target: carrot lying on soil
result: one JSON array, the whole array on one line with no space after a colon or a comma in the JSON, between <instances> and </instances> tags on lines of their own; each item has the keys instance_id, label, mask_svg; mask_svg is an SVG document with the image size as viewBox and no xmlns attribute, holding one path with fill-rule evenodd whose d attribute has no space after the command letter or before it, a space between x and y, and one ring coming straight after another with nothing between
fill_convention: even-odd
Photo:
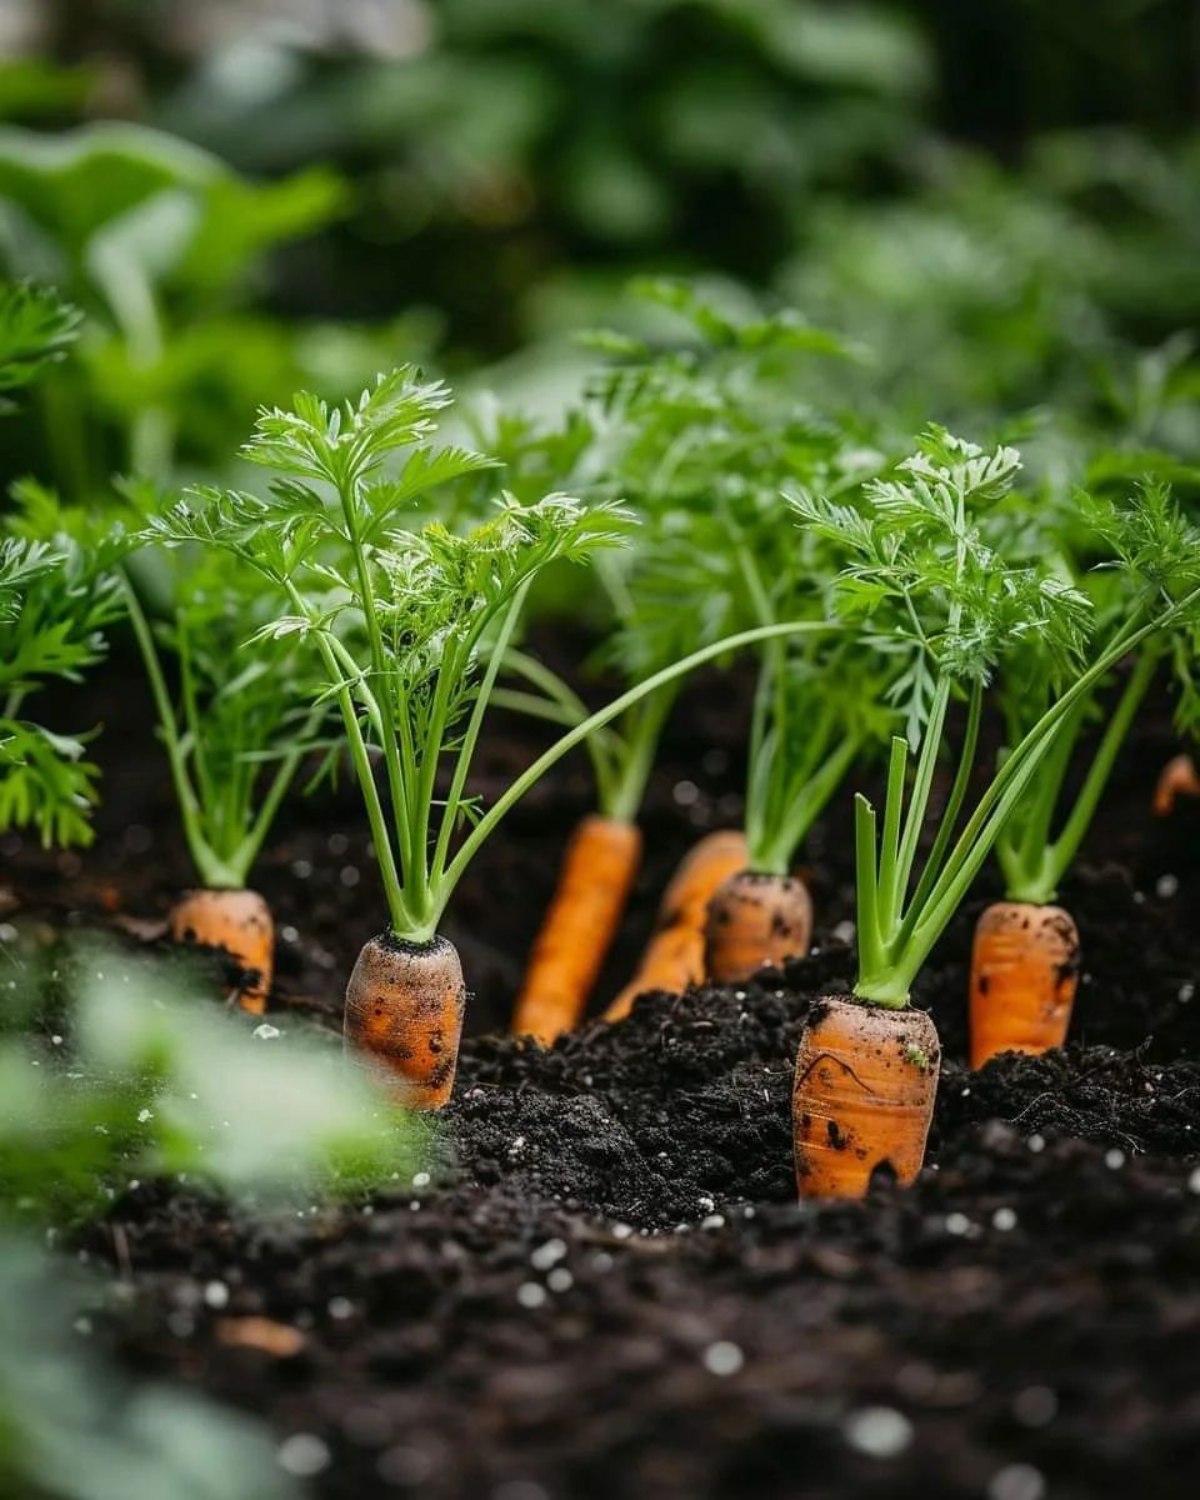
<instances>
[{"instance_id":1,"label":"carrot lying on soil","mask_svg":"<svg viewBox=\"0 0 1200 1500\"><path fill-rule=\"evenodd\" d=\"M640 861L642 842L640 830L631 822L594 815L580 821L567 848L555 893L533 946L512 1023L513 1035L530 1035L545 1046L578 1024L620 921Z\"/></svg>"},{"instance_id":2,"label":"carrot lying on soil","mask_svg":"<svg viewBox=\"0 0 1200 1500\"><path fill-rule=\"evenodd\" d=\"M1162 817L1170 815L1179 796L1200 797L1200 775L1191 756L1181 753L1170 760L1164 767L1157 780L1153 802L1153 810L1156 816Z\"/></svg>"},{"instance_id":3,"label":"carrot lying on soil","mask_svg":"<svg viewBox=\"0 0 1200 1500\"><path fill-rule=\"evenodd\" d=\"M830 997L817 1003L799 1045L793 1096L793 1118L797 1188L801 1197L857 1198L866 1194L874 1169L888 1163L900 1183L909 1185L921 1170L935 1100L940 1063L940 1042L929 1015L908 1007L894 1008Z\"/></svg>"},{"instance_id":4,"label":"carrot lying on soil","mask_svg":"<svg viewBox=\"0 0 1200 1500\"><path fill-rule=\"evenodd\" d=\"M347 988L344 1028L345 1045L364 1059L397 1103L413 1109L436 1110L448 1103L453 1087L467 997L459 955L453 945L441 936L421 945L384 934L371 939L361 950Z\"/></svg>"},{"instance_id":5,"label":"carrot lying on soil","mask_svg":"<svg viewBox=\"0 0 1200 1500\"><path fill-rule=\"evenodd\" d=\"M715 892L709 904L705 932L705 970L707 979L722 985L746 981L766 965L780 966L786 959L805 955L808 950L812 929L812 902L806 886L799 877L741 871L727 878Z\"/></svg>"},{"instance_id":6,"label":"carrot lying on soil","mask_svg":"<svg viewBox=\"0 0 1200 1500\"><path fill-rule=\"evenodd\" d=\"M654 990L679 993L704 979L705 931L709 902L723 881L745 868L747 856L745 835L737 830L717 830L702 837L684 857L667 886L659 906L655 929L641 958L637 972L604 1012L604 1019L613 1022L628 1016L637 997Z\"/></svg>"},{"instance_id":7,"label":"carrot lying on soil","mask_svg":"<svg viewBox=\"0 0 1200 1500\"><path fill-rule=\"evenodd\" d=\"M254 1014L263 1014L273 980L274 924L270 909L263 897L253 890L201 888L185 892L168 914L168 928L173 940L225 951L236 962L241 973L235 992L240 1008Z\"/></svg>"},{"instance_id":8,"label":"carrot lying on soil","mask_svg":"<svg viewBox=\"0 0 1200 1500\"><path fill-rule=\"evenodd\" d=\"M1080 947L1079 933L1070 914L1059 906L1007 901L992 904L981 914L974 936L970 982L970 1062L975 1069L1006 1050L1037 1055L1065 1043L1077 988Z\"/></svg>"}]
</instances>

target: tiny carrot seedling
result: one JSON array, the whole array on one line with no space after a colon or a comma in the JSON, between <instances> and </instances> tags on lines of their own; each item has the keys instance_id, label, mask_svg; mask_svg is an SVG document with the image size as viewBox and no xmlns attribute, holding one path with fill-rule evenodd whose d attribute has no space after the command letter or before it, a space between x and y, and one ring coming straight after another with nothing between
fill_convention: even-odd
<instances>
[{"instance_id":1,"label":"tiny carrot seedling","mask_svg":"<svg viewBox=\"0 0 1200 1500\"><path fill-rule=\"evenodd\" d=\"M230 490L196 492L156 524L157 534L173 543L197 541L233 552L268 579L290 610L258 633L258 642L294 635L311 645L326 675L322 697L335 701L367 813L391 925L363 948L347 988L346 1040L375 1062L401 1101L420 1108L440 1108L451 1093L466 997L460 958L438 929L442 913L471 859L514 803L564 754L684 673L723 652L797 626L743 632L669 666L566 732L484 812L467 789L472 760L504 655L532 581L555 561L581 561L620 542L630 523L624 510L610 503L589 508L559 493L530 504L502 498L491 517L461 535L434 521L418 532L395 529L404 510L435 486L488 464L479 454L432 445L438 415L450 400L446 389L407 367L382 378L357 404L332 409L309 395L297 396L294 411L263 411L244 456L276 473L266 497ZM382 472L389 457L399 472Z\"/></svg>"}]
</instances>

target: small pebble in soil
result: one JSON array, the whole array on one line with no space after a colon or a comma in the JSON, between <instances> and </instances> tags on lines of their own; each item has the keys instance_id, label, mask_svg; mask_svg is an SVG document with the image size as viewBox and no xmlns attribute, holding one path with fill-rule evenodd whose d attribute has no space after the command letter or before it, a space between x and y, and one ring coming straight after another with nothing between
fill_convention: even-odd
<instances>
[{"instance_id":1,"label":"small pebble in soil","mask_svg":"<svg viewBox=\"0 0 1200 1500\"><path fill-rule=\"evenodd\" d=\"M1180 883L1178 877L1173 874L1167 873L1159 877L1156 883L1156 893L1160 899L1169 899L1178 893Z\"/></svg>"},{"instance_id":2,"label":"small pebble in soil","mask_svg":"<svg viewBox=\"0 0 1200 1500\"><path fill-rule=\"evenodd\" d=\"M701 1223L701 1228L705 1230L713 1230L724 1227L726 1221L723 1215L718 1213L714 1213L707 1216Z\"/></svg>"},{"instance_id":3,"label":"small pebble in soil","mask_svg":"<svg viewBox=\"0 0 1200 1500\"><path fill-rule=\"evenodd\" d=\"M965 1215L959 1212L954 1212L946 1216L945 1223L946 1232L955 1236L962 1236L966 1235L971 1226L970 1221Z\"/></svg>"},{"instance_id":4,"label":"small pebble in soil","mask_svg":"<svg viewBox=\"0 0 1200 1500\"><path fill-rule=\"evenodd\" d=\"M330 1461L330 1452L326 1443L318 1435L307 1433L296 1433L283 1440L277 1451L277 1462L286 1472L298 1478L312 1477L326 1469Z\"/></svg>"},{"instance_id":5,"label":"small pebble in soil","mask_svg":"<svg viewBox=\"0 0 1200 1500\"><path fill-rule=\"evenodd\" d=\"M281 938L286 942L290 944L295 944L299 939L299 931L295 926L287 925L281 928L280 933Z\"/></svg>"},{"instance_id":6,"label":"small pebble in soil","mask_svg":"<svg viewBox=\"0 0 1200 1500\"><path fill-rule=\"evenodd\" d=\"M613 1237L619 1240L629 1239L632 1235L633 1231L631 1226L622 1222L613 1223L612 1230Z\"/></svg>"},{"instance_id":7,"label":"small pebble in soil","mask_svg":"<svg viewBox=\"0 0 1200 1500\"><path fill-rule=\"evenodd\" d=\"M226 1284L215 1279L206 1285L204 1291L204 1302L210 1309L221 1309L226 1307L229 1301L229 1292Z\"/></svg>"},{"instance_id":8,"label":"small pebble in soil","mask_svg":"<svg viewBox=\"0 0 1200 1500\"><path fill-rule=\"evenodd\" d=\"M351 1317L354 1311L353 1303L347 1298L343 1296L337 1296L330 1299L327 1305L327 1310L332 1318L339 1321L343 1321Z\"/></svg>"},{"instance_id":9,"label":"small pebble in soil","mask_svg":"<svg viewBox=\"0 0 1200 1500\"><path fill-rule=\"evenodd\" d=\"M681 807L688 807L693 805L699 797L699 789L695 783L689 780L681 780L674 785L672 793L675 803Z\"/></svg>"},{"instance_id":10,"label":"small pebble in soil","mask_svg":"<svg viewBox=\"0 0 1200 1500\"><path fill-rule=\"evenodd\" d=\"M306 859L298 859L292 862L291 868L292 874L299 879L308 879L313 874L313 866L311 862Z\"/></svg>"},{"instance_id":11,"label":"small pebble in soil","mask_svg":"<svg viewBox=\"0 0 1200 1500\"><path fill-rule=\"evenodd\" d=\"M255 1039L264 1040L270 1040L278 1038L282 1034L279 1028L264 1022L255 1027L252 1035Z\"/></svg>"},{"instance_id":12,"label":"small pebble in soil","mask_svg":"<svg viewBox=\"0 0 1200 1500\"><path fill-rule=\"evenodd\" d=\"M988 1500L1041 1500L1046 1493L1045 1479L1038 1469L1026 1464L1012 1464L998 1471L988 1485Z\"/></svg>"},{"instance_id":13,"label":"small pebble in soil","mask_svg":"<svg viewBox=\"0 0 1200 1500\"><path fill-rule=\"evenodd\" d=\"M1046 1143L1044 1138L1041 1134L1035 1133L1029 1137L1026 1144L1029 1151L1035 1154L1040 1153L1044 1148Z\"/></svg>"},{"instance_id":14,"label":"small pebble in soil","mask_svg":"<svg viewBox=\"0 0 1200 1500\"><path fill-rule=\"evenodd\" d=\"M707 1370L715 1376L724 1377L736 1374L744 1366L744 1355L740 1347L731 1341L719 1340L708 1346L703 1353L703 1362Z\"/></svg>"},{"instance_id":15,"label":"small pebble in soil","mask_svg":"<svg viewBox=\"0 0 1200 1500\"><path fill-rule=\"evenodd\" d=\"M853 943L856 932L856 925L852 920L844 919L835 925L832 931L833 938L848 946Z\"/></svg>"},{"instance_id":16,"label":"small pebble in soil","mask_svg":"<svg viewBox=\"0 0 1200 1500\"><path fill-rule=\"evenodd\" d=\"M1004 1232L1010 1231L1016 1227L1018 1220L1016 1212L1010 1207L1001 1207L995 1211L992 1217L992 1224L998 1230Z\"/></svg>"},{"instance_id":17,"label":"small pebble in soil","mask_svg":"<svg viewBox=\"0 0 1200 1500\"><path fill-rule=\"evenodd\" d=\"M431 1178L430 1174L425 1171L419 1171L412 1176L412 1186L416 1188L423 1188L429 1185Z\"/></svg>"},{"instance_id":18,"label":"small pebble in soil","mask_svg":"<svg viewBox=\"0 0 1200 1500\"><path fill-rule=\"evenodd\" d=\"M562 1293L568 1291L574 1283L574 1279L572 1273L564 1267L557 1267L551 1271L547 1277L547 1285L550 1291L556 1293Z\"/></svg>"},{"instance_id":19,"label":"small pebble in soil","mask_svg":"<svg viewBox=\"0 0 1200 1500\"><path fill-rule=\"evenodd\" d=\"M355 866L346 865L340 872L340 882L345 887L351 889L357 886L361 879L361 871Z\"/></svg>"},{"instance_id":20,"label":"small pebble in soil","mask_svg":"<svg viewBox=\"0 0 1200 1500\"><path fill-rule=\"evenodd\" d=\"M530 1263L536 1270L545 1271L550 1269L568 1254L565 1242L558 1238L554 1238L537 1247L530 1255Z\"/></svg>"},{"instance_id":21,"label":"small pebble in soil","mask_svg":"<svg viewBox=\"0 0 1200 1500\"><path fill-rule=\"evenodd\" d=\"M547 1300L547 1293L544 1287L535 1282L525 1282L520 1285L517 1292L517 1300L522 1307L532 1310L541 1307Z\"/></svg>"},{"instance_id":22,"label":"small pebble in soil","mask_svg":"<svg viewBox=\"0 0 1200 1500\"><path fill-rule=\"evenodd\" d=\"M1118 1170L1123 1167L1126 1161L1126 1156L1124 1152L1118 1148L1109 1148L1105 1155L1104 1159L1106 1167L1112 1170Z\"/></svg>"},{"instance_id":23,"label":"small pebble in soil","mask_svg":"<svg viewBox=\"0 0 1200 1500\"><path fill-rule=\"evenodd\" d=\"M1012 1405L1014 1419L1023 1426L1029 1428L1041 1428L1052 1422L1058 1411L1058 1398L1053 1389L1047 1386L1029 1386L1017 1394Z\"/></svg>"},{"instance_id":24,"label":"small pebble in soil","mask_svg":"<svg viewBox=\"0 0 1200 1500\"><path fill-rule=\"evenodd\" d=\"M861 1408L850 1414L843 1426L843 1432L848 1445L860 1452L876 1459L888 1459L898 1457L910 1446L913 1435L912 1424L904 1414L892 1408L880 1406Z\"/></svg>"},{"instance_id":25,"label":"small pebble in soil","mask_svg":"<svg viewBox=\"0 0 1200 1500\"><path fill-rule=\"evenodd\" d=\"M1181 1003L1188 1003L1193 999L1195 992L1195 986L1193 982L1185 981L1180 987L1178 991L1178 998Z\"/></svg>"},{"instance_id":26,"label":"small pebble in soil","mask_svg":"<svg viewBox=\"0 0 1200 1500\"><path fill-rule=\"evenodd\" d=\"M328 836L327 845L328 852L335 857L339 857L345 853L349 847L349 839L344 833L336 832Z\"/></svg>"},{"instance_id":27,"label":"small pebble in soil","mask_svg":"<svg viewBox=\"0 0 1200 1500\"><path fill-rule=\"evenodd\" d=\"M591 1258L591 1266L594 1271L601 1274L608 1272L614 1264L612 1255L605 1251L596 1251Z\"/></svg>"}]
</instances>

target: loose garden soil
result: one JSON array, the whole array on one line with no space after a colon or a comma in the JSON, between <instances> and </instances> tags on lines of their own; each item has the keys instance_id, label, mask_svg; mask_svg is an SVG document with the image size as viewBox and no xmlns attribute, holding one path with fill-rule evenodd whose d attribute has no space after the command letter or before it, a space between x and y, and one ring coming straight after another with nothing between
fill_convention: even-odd
<instances>
[{"instance_id":1,"label":"loose garden soil","mask_svg":"<svg viewBox=\"0 0 1200 1500\"><path fill-rule=\"evenodd\" d=\"M453 1104L441 1119L435 1176L361 1204L262 1221L161 1183L134 1191L84 1241L90 1259L117 1267L132 1289L111 1338L129 1365L203 1389L264 1418L279 1435L312 1434L329 1450L313 1489L324 1497L423 1496L523 1500L986 1497L990 1500L1150 1500L1194 1495L1200 1443L1200 1011L1197 982L1200 808L1187 803L1165 824L1148 815L1154 772L1175 746L1160 705L1123 758L1104 817L1063 897L1083 933L1084 969L1070 1047L1040 1059L1001 1058L975 1076L965 1070L965 972L971 925L989 891L980 888L947 935L914 996L936 1019L946 1054L928 1169L911 1191L879 1179L863 1205L796 1204L788 1116L793 1058L809 1005L851 982L852 861L846 797L805 851L818 919L815 954L740 989L645 998L622 1025L591 1024L546 1053L498 1036L570 822L587 808L583 765L543 783L476 863L447 924L476 993ZM260 872L282 931L272 1021L284 1034L337 1028L344 977L382 915L353 793L349 788L291 811ZM109 795L93 851L54 858L8 844L12 920L57 927L118 912L154 921L186 874L162 763L140 744L144 718L132 713L100 742ZM623 933L597 1004L627 975L670 867L700 830L736 821L740 773L728 682L679 714L651 788L640 910ZM485 797L536 753L536 732L509 721L487 747L480 788Z\"/></svg>"}]
</instances>

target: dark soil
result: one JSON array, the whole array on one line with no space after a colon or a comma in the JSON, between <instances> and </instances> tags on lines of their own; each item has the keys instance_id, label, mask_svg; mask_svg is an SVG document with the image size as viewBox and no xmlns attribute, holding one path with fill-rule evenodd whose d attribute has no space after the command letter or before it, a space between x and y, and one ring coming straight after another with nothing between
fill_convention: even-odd
<instances>
[{"instance_id":1,"label":"dark soil","mask_svg":"<svg viewBox=\"0 0 1200 1500\"><path fill-rule=\"evenodd\" d=\"M796 1205L788 1106L795 1046L814 998L849 986L852 873L844 808L818 830L807 851L817 919L815 954L742 989L645 998L621 1026L594 1023L546 1053L482 1032L503 1020L570 821L587 807L582 769L549 782L518 813L463 886L446 933L459 943L476 1000L443 1138L449 1162L440 1180L362 1205L266 1222L232 1217L218 1204L148 1184L124 1201L88 1241L106 1259L116 1244L134 1295L115 1336L126 1359L261 1413L280 1435L314 1434L330 1453L314 1488L329 1498L404 1495L520 1500L729 1497L1029 1500L1193 1496L1200 1453L1200 1001L1196 1000L1200 809L1184 805L1168 825L1147 814L1154 771L1174 746L1161 713L1123 759L1107 813L1064 896L1084 936L1083 973L1071 1046L1041 1059L1001 1058L975 1076L965 1071L965 969L971 924L989 890L978 890L923 976L915 999L934 1014L946 1054L928 1168L911 1191L879 1179L864 1205ZM265 860L261 883L283 926L275 1008L290 1026L335 1026L345 974L379 920L360 819L348 794L300 813ZM22 921L118 907L154 916L186 874L160 769L130 742L111 750L110 803L95 851L57 864L26 851L10 861ZM640 908L617 948L601 1000L628 972L667 872L697 830L736 819L739 770L725 706L682 714L651 792ZM274 1355L222 1342L225 1319L263 1316L296 1331L290 1351ZM529 739L517 727L489 747L483 791L530 758ZM205 1287L226 1288L227 1306L210 1307Z\"/></svg>"}]
</instances>

